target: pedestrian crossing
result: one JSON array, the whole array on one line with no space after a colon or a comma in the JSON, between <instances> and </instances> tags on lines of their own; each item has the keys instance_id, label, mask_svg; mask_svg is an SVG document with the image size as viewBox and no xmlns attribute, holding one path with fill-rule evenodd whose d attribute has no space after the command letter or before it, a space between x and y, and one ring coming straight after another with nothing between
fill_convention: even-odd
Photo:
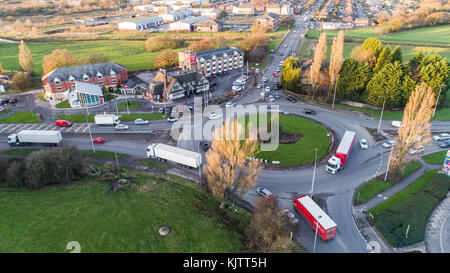
<instances>
[{"instance_id":1,"label":"pedestrian crossing","mask_svg":"<svg viewBox=\"0 0 450 273\"><path fill-rule=\"evenodd\" d=\"M86 133L88 129L92 126L92 123L75 123L70 127L61 127L57 126L53 123L28 123L24 124L0 124L0 134L11 134L16 133L22 130L43 130L52 131L57 130L62 132L60 133Z\"/></svg>"}]
</instances>

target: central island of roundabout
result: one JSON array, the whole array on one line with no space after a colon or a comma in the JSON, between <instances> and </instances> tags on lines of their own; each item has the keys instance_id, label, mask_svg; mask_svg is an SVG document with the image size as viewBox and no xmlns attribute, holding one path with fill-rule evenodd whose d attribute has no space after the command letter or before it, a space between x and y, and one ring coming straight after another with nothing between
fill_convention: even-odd
<instances>
[{"instance_id":1,"label":"central island of roundabout","mask_svg":"<svg viewBox=\"0 0 450 273\"><path fill-rule=\"evenodd\" d=\"M279 113L279 143L277 149L270 151L259 151L255 156L256 159L261 160L266 163L266 169L288 169L298 167L310 167L315 161L319 164L325 161L333 149L333 143L336 143L336 136L333 131L328 128L324 125L310 119L290 114L283 114ZM251 128L257 128L262 124L267 124L269 133L270 130L272 114L259 114L254 116L249 115L245 116L245 126ZM257 125L252 124L256 119ZM260 122L266 119L267 123ZM316 156L316 148L317 150L317 159Z\"/></svg>"}]
</instances>

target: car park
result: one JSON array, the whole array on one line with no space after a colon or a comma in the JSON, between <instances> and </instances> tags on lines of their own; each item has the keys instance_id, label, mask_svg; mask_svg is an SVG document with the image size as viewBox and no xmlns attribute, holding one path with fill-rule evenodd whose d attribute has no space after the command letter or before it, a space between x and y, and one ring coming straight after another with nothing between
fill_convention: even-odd
<instances>
[{"instance_id":1,"label":"car park","mask_svg":"<svg viewBox=\"0 0 450 273\"><path fill-rule=\"evenodd\" d=\"M308 109L304 109L302 112L305 114L316 115L316 112L314 110Z\"/></svg>"},{"instance_id":2,"label":"car park","mask_svg":"<svg viewBox=\"0 0 450 273\"><path fill-rule=\"evenodd\" d=\"M234 107L236 104L237 103L231 102L227 102L225 105L226 108Z\"/></svg>"},{"instance_id":3,"label":"car park","mask_svg":"<svg viewBox=\"0 0 450 273\"><path fill-rule=\"evenodd\" d=\"M450 134L446 133L441 133L441 134L433 136L433 139L437 141L448 140L450 140Z\"/></svg>"},{"instance_id":4,"label":"car park","mask_svg":"<svg viewBox=\"0 0 450 273\"><path fill-rule=\"evenodd\" d=\"M140 119L136 119L135 122L136 125L142 125L149 124L149 122L150 121L146 120L139 118Z\"/></svg>"},{"instance_id":5,"label":"car park","mask_svg":"<svg viewBox=\"0 0 450 273\"><path fill-rule=\"evenodd\" d=\"M178 119L179 118L175 117L172 116L167 119L169 122L174 122L178 120Z\"/></svg>"},{"instance_id":6,"label":"car park","mask_svg":"<svg viewBox=\"0 0 450 273\"><path fill-rule=\"evenodd\" d=\"M443 148L447 148L450 147L450 140L446 140L442 141L439 145L439 147Z\"/></svg>"},{"instance_id":7,"label":"car park","mask_svg":"<svg viewBox=\"0 0 450 273\"><path fill-rule=\"evenodd\" d=\"M209 115L209 119L212 120L218 119L221 118L221 115L216 113L212 113Z\"/></svg>"},{"instance_id":8,"label":"car park","mask_svg":"<svg viewBox=\"0 0 450 273\"><path fill-rule=\"evenodd\" d=\"M395 141L393 140L389 140L387 141L381 145L385 148L389 148L395 144Z\"/></svg>"},{"instance_id":9,"label":"car park","mask_svg":"<svg viewBox=\"0 0 450 273\"><path fill-rule=\"evenodd\" d=\"M125 124L119 124L115 126L115 129L118 130L128 130L129 128L129 126Z\"/></svg>"},{"instance_id":10,"label":"car park","mask_svg":"<svg viewBox=\"0 0 450 273\"><path fill-rule=\"evenodd\" d=\"M98 137L93 139L92 138L92 142L97 144L101 144L105 142L105 139L101 137Z\"/></svg>"},{"instance_id":11,"label":"car park","mask_svg":"<svg viewBox=\"0 0 450 273\"><path fill-rule=\"evenodd\" d=\"M360 145L361 149L365 149L364 150L369 148L369 145L367 140L365 139L361 139L360 141Z\"/></svg>"},{"instance_id":12,"label":"car park","mask_svg":"<svg viewBox=\"0 0 450 273\"><path fill-rule=\"evenodd\" d=\"M268 189L260 187L261 188L257 188L256 191L257 195L260 196L268 198L272 196L272 194Z\"/></svg>"}]
</instances>

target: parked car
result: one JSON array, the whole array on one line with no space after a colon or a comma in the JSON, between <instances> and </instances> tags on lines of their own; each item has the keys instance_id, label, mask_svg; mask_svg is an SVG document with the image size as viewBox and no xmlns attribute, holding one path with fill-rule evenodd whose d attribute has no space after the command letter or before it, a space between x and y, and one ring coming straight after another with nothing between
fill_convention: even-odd
<instances>
[{"instance_id":1,"label":"parked car","mask_svg":"<svg viewBox=\"0 0 450 273\"><path fill-rule=\"evenodd\" d=\"M212 113L209 115L209 119L212 120L221 118L221 115L216 113Z\"/></svg>"},{"instance_id":2,"label":"parked car","mask_svg":"<svg viewBox=\"0 0 450 273\"><path fill-rule=\"evenodd\" d=\"M369 147L368 141L365 139L361 139L360 141L360 145L361 149L368 149Z\"/></svg>"},{"instance_id":3,"label":"parked car","mask_svg":"<svg viewBox=\"0 0 450 273\"><path fill-rule=\"evenodd\" d=\"M0 104L5 104L9 102L9 99L5 98L0 98Z\"/></svg>"},{"instance_id":4,"label":"parked car","mask_svg":"<svg viewBox=\"0 0 450 273\"><path fill-rule=\"evenodd\" d=\"M16 97L13 97L9 98L9 103L16 103L18 101Z\"/></svg>"},{"instance_id":5,"label":"parked car","mask_svg":"<svg viewBox=\"0 0 450 273\"><path fill-rule=\"evenodd\" d=\"M266 82L267 80L267 78L265 77L263 77L263 82Z\"/></svg>"},{"instance_id":6,"label":"parked car","mask_svg":"<svg viewBox=\"0 0 450 273\"><path fill-rule=\"evenodd\" d=\"M446 140L450 140L450 134L446 133L441 133L441 134L433 136L433 139L437 141Z\"/></svg>"},{"instance_id":7,"label":"parked car","mask_svg":"<svg viewBox=\"0 0 450 273\"><path fill-rule=\"evenodd\" d=\"M401 126L402 122L400 121L392 121L391 125L394 127L400 128L399 127Z\"/></svg>"},{"instance_id":8,"label":"parked car","mask_svg":"<svg viewBox=\"0 0 450 273\"><path fill-rule=\"evenodd\" d=\"M274 72L272 75L275 77L278 77L278 74Z\"/></svg>"},{"instance_id":9,"label":"parked car","mask_svg":"<svg viewBox=\"0 0 450 273\"><path fill-rule=\"evenodd\" d=\"M135 122L136 125L142 125L149 124L149 122L150 121L146 120L139 118L140 119L136 119Z\"/></svg>"},{"instance_id":10,"label":"parked car","mask_svg":"<svg viewBox=\"0 0 450 273\"><path fill-rule=\"evenodd\" d=\"M280 99L281 97L281 95L277 92L275 92L275 97L276 99Z\"/></svg>"},{"instance_id":11,"label":"parked car","mask_svg":"<svg viewBox=\"0 0 450 273\"><path fill-rule=\"evenodd\" d=\"M175 117L172 116L167 119L169 122L174 122L178 120L178 119L179 118Z\"/></svg>"},{"instance_id":12,"label":"parked car","mask_svg":"<svg viewBox=\"0 0 450 273\"><path fill-rule=\"evenodd\" d=\"M450 140L445 140L443 141L438 145L442 148L446 148L450 147Z\"/></svg>"},{"instance_id":13,"label":"parked car","mask_svg":"<svg viewBox=\"0 0 450 273\"><path fill-rule=\"evenodd\" d=\"M115 126L115 129L118 130L128 130L129 128L129 126L125 124L119 124Z\"/></svg>"},{"instance_id":14,"label":"parked car","mask_svg":"<svg viewBox=\"0 0 450 273\"><path fill-rule=\"evenodd\" d=\"M291 95L289 95L287 99L289 101L295 103L299 100L298 99Z\"/></svg>"},{"instance_id":15,"label":"parked car","mask_svg":"<svg viewBox=\"0 0 450 273\"><path fill-rule=\"evenodd\" d=\"M233 102L227 102L225 105L226 108L233 107L237 104Z\"/></svg>"},{"instance_id":16,"label":"parked car","mask_svg":"<svg viewBox=\"0 0 450 273\"><path fill-rule=\"evenodd\" d=\"M424 152L424 147L425 146L421 145L419 146L418 146L412 149L408 150L408 153L412 155L419 153L419 154Z\"/></svg>"},{"instance_id":17,"label":"parked car","mask_svg":"<svg viewBox=\"0 0 450 273\"><path fill-rule=\"evenodd\" d=\"M260 84L257 84L257 88L260 89L258 88L262 88L262 84L258 83Z\"/></svg>"},{"instance_id":18,"label":"parked car","mask_svg":"<svg viewBox=\"0 0 450 273\"><path fill-rule=\"evenodd\" d=\"M259 67L258 69L257 67L255 70L255 73L259 73L260 71Z\"/></svg>"},{"instance_id":19,"label":"parked car","mask_svg":"<svg viewBox=\"0 0 450 273\"><path fill-rule=\"evenodd\" d=\"M105 139L101 137L97 137L97 138L92 139L93 143L97 143L101 144L105 142Z\"/></svg>"},{"instance_id":20,"label":"parked car","mask_svg":"<svg viewBox=\"0 0 450 273\"><path fill-rule=\"evenodd\" d=\"M262 196L268 198L272 196L272 194L268 189L264 188L260 188L262 187L256 189L256 192L258 196Z\"/></svg>"},{"instance_id":21,"label":"parked car","mask_svg":"<svg viewBox=\"0 0 450 273\"><path fill-rule=\"evenodd\" d=\"M265 89L266 92L270 92L270 87L268 85Z\"/></svg>"},{"instance_id":22,"label":"parked car","mask_svg":"<svg viewBox=\"0 0 450 273\"><path fill-rule=\"evenodd\" d=\"M164 107L163 109L162 107L158 109L158 113L164 113Z\"/></svg>"},{"instance_id":23,"label":"parked car","mask_svg":"<svg viewBox=\"0 0 450 273\"><path fill-rule=\"evenodd\" d=\"M61 127L70 127L72 124L72 122L65 120L56 120L55 125Z\"/></svg>"},{"instance_id":24,"label":"parked car","mask_svg":"<svg viewBox=\"0 0 450 273\"><path fill-rule=\"evenodd\" d=\"M381 145L385 148L389 148L395 144L395 141L393 140L389 140L387 141Z\"/></svg>"},{"instance_id":25,"label":"parked car","mask_svg":"<svg viewBox=\"0 0 450 273\"><path fill-rule=\"evenodd\" d=\"M308 109L304 109L302 112L305 114L316 115L316 112L314 110Z\"/></svg>"},{"instance_id":26,"label":"parked car","mask_svg":"<svg viewBox=\"0 0 450 273\"><path fill-rule=\"evenodd\" d=\"M275 102L275 98L271 95L270 96L269 94L268 99L270 102Z\"/></svg>"}]
</instances>

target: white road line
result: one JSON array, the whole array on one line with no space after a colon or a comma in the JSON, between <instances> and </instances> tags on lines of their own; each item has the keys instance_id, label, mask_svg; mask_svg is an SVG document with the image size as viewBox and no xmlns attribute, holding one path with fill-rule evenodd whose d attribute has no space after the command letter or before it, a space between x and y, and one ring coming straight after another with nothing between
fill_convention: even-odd
<instances>
[{"instance_id":1,"label":"white road line","mask_svg":"<svg viewBox=\"0 0 450 273\"><path fill-rule=\"evenodd\" d=\"M83 133L93 124L90 123L90 125L89 123L87 127L86 125L86 128L82 131Z\"/></svg>"},{"instance_id":2,"label":"white road line","mask_svg":"<svg viewBox=\"0 0 450 273\"><path fill-rule=\"evenodd\" d=\"M16 129L17 128L21 126L21 124L12 124L17 126L15 126L8 131L10 132L14 132Z\"/></svg>"},{"instance_id":3,"label":"white road line","mask_svg":"<svg viewBox=\"0 0 450 273\"><path fill-rule=\"evenodd\" d=\"M44 130L46 130L54 124L51 123L49 124L48 125Z\"/></svg>"},{"instance_id":4,"label":"white road line","mask_svg":"<svg viewBox=\"0 0 450 273\"><path fill-rule=\"evenodd\" d=\"M35 129L39 130L43 127L47 125L46 123L42 123L44 124L40 124L42 125Z\"/></svg>"},{"instance_id":5,"label":"white road line","mask_svg":"<svg viewBox=\"0 0 450 273\"><path fill-rule=\"evenodd\" d=\"M7 129L13 125L14 124L8 124L7 126L3 128L0 132L6 131Z\"/></svg>"}]
</instances>

